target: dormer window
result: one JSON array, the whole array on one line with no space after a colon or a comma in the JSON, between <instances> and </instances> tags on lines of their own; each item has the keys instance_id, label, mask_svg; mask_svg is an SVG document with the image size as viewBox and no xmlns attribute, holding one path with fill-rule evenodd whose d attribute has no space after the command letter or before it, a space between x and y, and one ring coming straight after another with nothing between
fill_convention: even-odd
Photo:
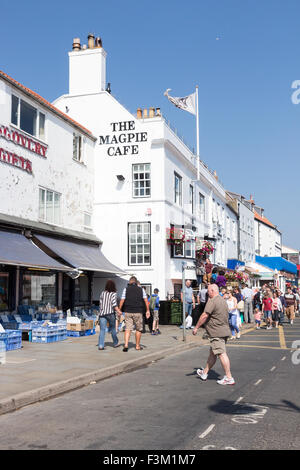
<instances>
[{"instance_id":1,"label":"dormer window","mask_svg":"<svg viewBox=\"0 0 300 470\"><path fill-rule=\"evenodd\" d=\"M82 145L82 136L78 134L74 133L73 134L73 159L79 162L82 162L83 158Z\"/></svg>"},{"instance_id":2,"label":"dormer window","mask_svg":"<svg viewBox=\"0 0 300 470\"><path fill-rule=\"evenodd\" d=\"M12 94L11 111L11 122L20 129L29 134L38 138L45 139L45 114L42 113L28 103Z\"/></svg>"}]
</instances>

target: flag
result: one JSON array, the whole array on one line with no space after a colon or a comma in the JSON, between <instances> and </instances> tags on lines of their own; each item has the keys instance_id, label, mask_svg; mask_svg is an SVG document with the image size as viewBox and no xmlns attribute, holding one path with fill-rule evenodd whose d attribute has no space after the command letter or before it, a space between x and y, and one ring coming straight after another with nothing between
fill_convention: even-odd
<instances>
[{"instance_id":1,"label":"flag","mask_svg":"<svg viewBox=\"0 0 300 470\"><path fill-rule=\"evenodd\" d=\"M196 92L185 97L173 97L168 94L168 92L172 90L171 89L167 89L164 94L168 99L171 103L172 103L177 107L186 111L192 114L196 115Z\"/></svg>"}]
</instances>

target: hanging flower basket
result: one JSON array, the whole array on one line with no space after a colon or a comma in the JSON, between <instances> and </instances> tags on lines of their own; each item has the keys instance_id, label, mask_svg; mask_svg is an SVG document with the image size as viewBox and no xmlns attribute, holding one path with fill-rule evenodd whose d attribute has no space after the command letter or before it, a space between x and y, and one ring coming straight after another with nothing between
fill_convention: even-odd
<instances>
[{"instance_id":1,"label":"hanging flower basket","mask_svg":"<svg viewBox=\"0 0 300 470\"><path fill-rule=\"evenodd\" d=\"M214 252L214 248L212 244L210 242L206 241L204 241L201 248L200 249L196 251L196 258L200 258L207 259L205 258Z\"/></svg>"},{"instance_id":2,"label":"hanging flower basket","mask_svg":"<svg viewBox=\"0 0 300 470\"><path fill-rule=\"evenodd\" d=\"M185 234L183 229L173 228L167 228L166 231L166 235L167 243L173 245L179 245L183 243L184 241L188 241L189 240L185 240Z\"/></svg>"}]
</instances>

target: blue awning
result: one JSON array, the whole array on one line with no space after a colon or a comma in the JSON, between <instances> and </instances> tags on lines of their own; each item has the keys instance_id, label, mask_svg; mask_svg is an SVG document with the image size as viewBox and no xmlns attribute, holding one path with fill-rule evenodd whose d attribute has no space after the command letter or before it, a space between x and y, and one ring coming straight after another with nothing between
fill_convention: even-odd
<instances>
[{"instance_id":1,"label":"blue awning","mask_svg":"<svg viewBox=\"0 0 300 470\"><path fill-rule=\"evenodd\" d=\"M274 270L276 269L279 271L283 271L294 274L297 274L297 265L281 257L266 257L256 256L256 262Z\"/></svg>"},{"instance_id":2,"label":"blue awning","mask_svg":"<svg viewBox=\"0 0 300 470\"><path fill-rule=\"evenodd\" d=\"M20 233L5 231L0 231L0 264L19 266L42 269L47 269L65 271L70 271L70 267L60 263L46 254L30 240Z\"/></svg>"},{"instance_id":3,"label":"blue awning","mask_svg":"<svg viewBox=\"0 0 300 470\"><path fill-rule=\"evenodd\" d=\"M227 268L230 269L234 270L238 268L240 266L244 266L245 264L245 263L239 260L235 259L228 259L227 262Z\"/></svg>"}]
</instances>

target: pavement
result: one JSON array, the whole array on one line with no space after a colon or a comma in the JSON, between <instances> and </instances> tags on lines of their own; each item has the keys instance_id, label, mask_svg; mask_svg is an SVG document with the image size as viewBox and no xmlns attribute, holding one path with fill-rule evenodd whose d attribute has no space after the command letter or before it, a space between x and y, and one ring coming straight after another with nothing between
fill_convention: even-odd
<instances>
[{"instance_id":1,"label":"pavement","mask_svg":"<svg viewBox=\"0 0 300 470\"><path fill-rule=\"evenodd\" d=\"M71 337L64 341L46 344L22 342L22 349L6 352L6 363L0 366L0 415L11 412L30 404L36 403L108 378L123 373L129 372L170 356L208 344L207 340L202 338L204 330L200 329L196 337L192 335L192 330L186 330L186 341L183 341L183 330L173 325L160 326L161 335L152 336L149 332L142 335L141 345L144 349L140 351L135 350L134 336L132 333L128 353L123 353L123 333L119 333L119 340L122 345L118 348L113 348L111 335L107 333L105 350L99 351L97 346L98 334L79 338ZM252 330L254 325L243 325L242 334Z\"/></svg>"}]
</instances>

